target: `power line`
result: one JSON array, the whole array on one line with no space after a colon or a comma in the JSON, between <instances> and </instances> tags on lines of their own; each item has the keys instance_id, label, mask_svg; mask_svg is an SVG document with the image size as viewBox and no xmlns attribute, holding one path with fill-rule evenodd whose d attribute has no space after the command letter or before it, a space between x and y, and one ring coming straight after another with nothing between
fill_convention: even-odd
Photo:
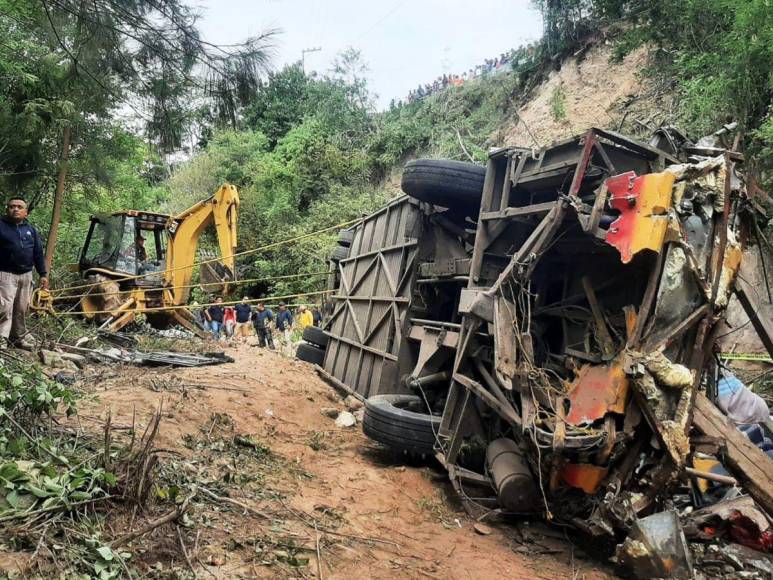
<instances>
[{"instance_id":1,"label":"power line","mask_svg":"<svg viewBox=\"0 0 773 580\"><path fill-rule=\"evenodd\" d=\"M407 0L399 0L391 9L380 18L376 22L350 42L348 44L352 45L376 28L393 14L407 2Z\"/></svg>"},{"instance_id":2,"label":"power line","mask_svg":"<svg viewBox=\"0 0 773 580\"><path fill-rule=\"evenodd\" d=\"M218 305L221 306L229 306L242 303L242 300L233 300L235 301L206 303L195 306L187 305L179 305L156 307L145 307L135 313L140 314L148 312L161 312L173 310L187 310ZM329 290L318 291L278 296L272 296L250 299L245 302L252 304L257 304L264 303L271 301L283 301L287 299L309 296L315 296L333 293ZM70 310L56 314L59 316L71 315L78 316L82 316L83 312ZM115 311L102 310L104 311L92 311L87 314L91 315L116 314ZM132 312L130 309L123 312Z\"/></svg>"},{"instance_id":3,"label":"power line","mask_svg":"<svg viewBox=\"0 0 773 580\"><path fill-rule=\"evenodd\" d=\"M191 269L199 265L210 263L220 262L226 259L239 257L260 252L314 236L331 230L343 228L354 224L361 221L362 217L351 220L312 232L304 234L241 252L237 252L231 255L199 261L187 266L182 266L166 270L166 273L188 269ZM73 290L89 288L100 284L103 282L97 282L51 290L53 294ZM137 275L129 275L111 280L114 282L118 282L141 279L158 274L158 272L148 272L148 273Z\"/></svg>"},{"instance_id":4,"label":"power line","mask_svg":"<svg viewBox=\"0 0 773 580\"><path fill-rule=\"evenodd\" d=\"M275 276L270 276L248 279L229 281L223 282L229 285L233 284L239 286L250 283L266 281L272 281L307 277L307 278L331 274L327 271L324 272L314 272ZM86 297L109 296L119 295L125 291L117 290L115 291L109 291L93 293L89 292L72 295L61 295L53 297L52 300L67 300ZM184 288L195 288L201 286L208 286L213 284L199 282L201 283L164 287L159 287L158 290L174 290ZM107 284L113 280L106 280ZM156 291L156 288L151 289Z\"/></svg>"}]
</instances>

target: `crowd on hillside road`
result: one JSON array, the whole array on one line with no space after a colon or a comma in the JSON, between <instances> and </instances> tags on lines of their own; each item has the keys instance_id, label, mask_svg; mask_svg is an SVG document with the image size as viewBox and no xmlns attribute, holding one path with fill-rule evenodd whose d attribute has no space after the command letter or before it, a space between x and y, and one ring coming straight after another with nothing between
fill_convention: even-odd
<instances>
[{"instance_id":1,"label":"crowd on hillside road","mask_svg":"<svg viewBox=\"0 0 773 580\"><path fill-rule=\"evenodd\" d=\"M209 332L214 341L225 341L246 342L249 337L254 335L258 339L256 347L275 349L277 342L284 353L292 356L293 333L295 329L302 331L308 326L322 326L322 316L320 308L313 306L300 305L294 313L284 302L279 302L276 313L259 301L253 309L250 299L246 296L236 305L225 305L222 297L218 296L213 304L203 308L195 302L191 305L191 311L196 321L205 331Z\"/></svg>"},{"instance_id":2,"label":"crowd on hillside road","mask_svg":"<svg viewBox=\"0 0 773 580\"><path fill-rule=\"evenodd\" d=\"M452 86L460 86L467 82L477 79L481 77L501 73L511 69L511 63L516 54L515 49L502 53L498 56L492 59L487 59L482 63L460 74L445 74L436 78L433 82L420 85L414 90L410 91L406 99L409 103L438 93Z\"/></svg>"}]
</instances>

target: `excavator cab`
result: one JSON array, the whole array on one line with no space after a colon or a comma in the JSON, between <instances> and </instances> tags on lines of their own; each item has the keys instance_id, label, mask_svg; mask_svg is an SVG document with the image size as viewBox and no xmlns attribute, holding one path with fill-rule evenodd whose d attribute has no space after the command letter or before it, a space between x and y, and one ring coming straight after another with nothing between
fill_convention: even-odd
<instances>
[{"instance_id":1,"label":"excavator cab","mask_svg":"<svg viewBox=\"0 0 773 580\"><path fill-rule=\"evenodd\" d=\"M162 327L171 323L179 324L195 332L203 334L185 307L189 299L195 269L205 291L227 294L234 289L239 197L234 185L224 184L214 194L175 216L135 210L93 216L78 264L78 270L82 278L89 283L89 289L81 299L81 308L85 317L102 322L102 327L115 331L132 321L137 314L143 314L152 325ZM202 234L209 226L214 229L220 256L213 254L196 263L197 247Z\"/></svg>"},{"instance_id":2,"label":"excavator cab","mask_svg":"<svg viewBox=\"0 0 773 580\"><path fill-rule=\"evenodd\" d=\"M168 237L166 226L170 219L167 215L143 212L129 211L105 215L92 216L90 226L79 261L79 272L84 276L91 274L102 274L111 277L123 277L141 275L144 277L136 280L135 285L147 286L161 286L165 268ZM157 277L152 274L158 272Z\"/></svg>"}]
</instances>

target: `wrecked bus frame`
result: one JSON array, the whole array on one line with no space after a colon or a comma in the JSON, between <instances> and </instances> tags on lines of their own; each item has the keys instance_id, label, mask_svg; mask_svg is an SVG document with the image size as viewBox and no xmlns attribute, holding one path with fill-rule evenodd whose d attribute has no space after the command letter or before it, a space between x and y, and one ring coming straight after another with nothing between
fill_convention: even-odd
<instances>
[{"instance_id":1,"label":"wrecked bus frame","mask_svg":"<svg viewBox=\"0 0 773 580\"><path fill-rule=\"evenodd\" d=\"M497 507L507 513L541 513L598 537L619 538L641 517L659 510L677 487L686 483L700 496L694 476L688 475L694 453L722 428L722 418L713 415L718 370L712 350L741 259L744 220L750 218L745 186L735 167L744 160L737 152L686 145L665 150L596 128L538 151L513 146L491 152L478 201L428 190L426 181L403 188L416 197L400 197L356 226L348 257L337 263L339 286L322 373L357 396L374 401L365 417L364 432L377 440L413 452L434 448L466 508L473 513ZM751 443L734 437L725 449L726 463L764 510L773 511L771 460ZM495 490L494 498L481 497L480 488Z\"/></svg>"}]
</instances>

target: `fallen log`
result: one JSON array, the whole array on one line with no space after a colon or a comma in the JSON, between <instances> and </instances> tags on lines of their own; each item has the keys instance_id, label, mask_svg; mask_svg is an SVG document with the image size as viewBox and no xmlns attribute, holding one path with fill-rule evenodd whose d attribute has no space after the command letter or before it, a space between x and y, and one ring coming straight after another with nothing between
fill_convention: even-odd
<instances>
[{"instance_id":1,"label":"fallen log","mask_svg":"<svg viewBox=\"0 0 773 580\"><path fill-rule=\"evenodd\" d=\"M723 463L745 489L769 514L773 514L773 461L747 438L745 434L738 430L733 422L727 417L702 393L698 393L695 401L693 425L705 435L722 440L722 453Z\"/></svg>"}]
</instances>

